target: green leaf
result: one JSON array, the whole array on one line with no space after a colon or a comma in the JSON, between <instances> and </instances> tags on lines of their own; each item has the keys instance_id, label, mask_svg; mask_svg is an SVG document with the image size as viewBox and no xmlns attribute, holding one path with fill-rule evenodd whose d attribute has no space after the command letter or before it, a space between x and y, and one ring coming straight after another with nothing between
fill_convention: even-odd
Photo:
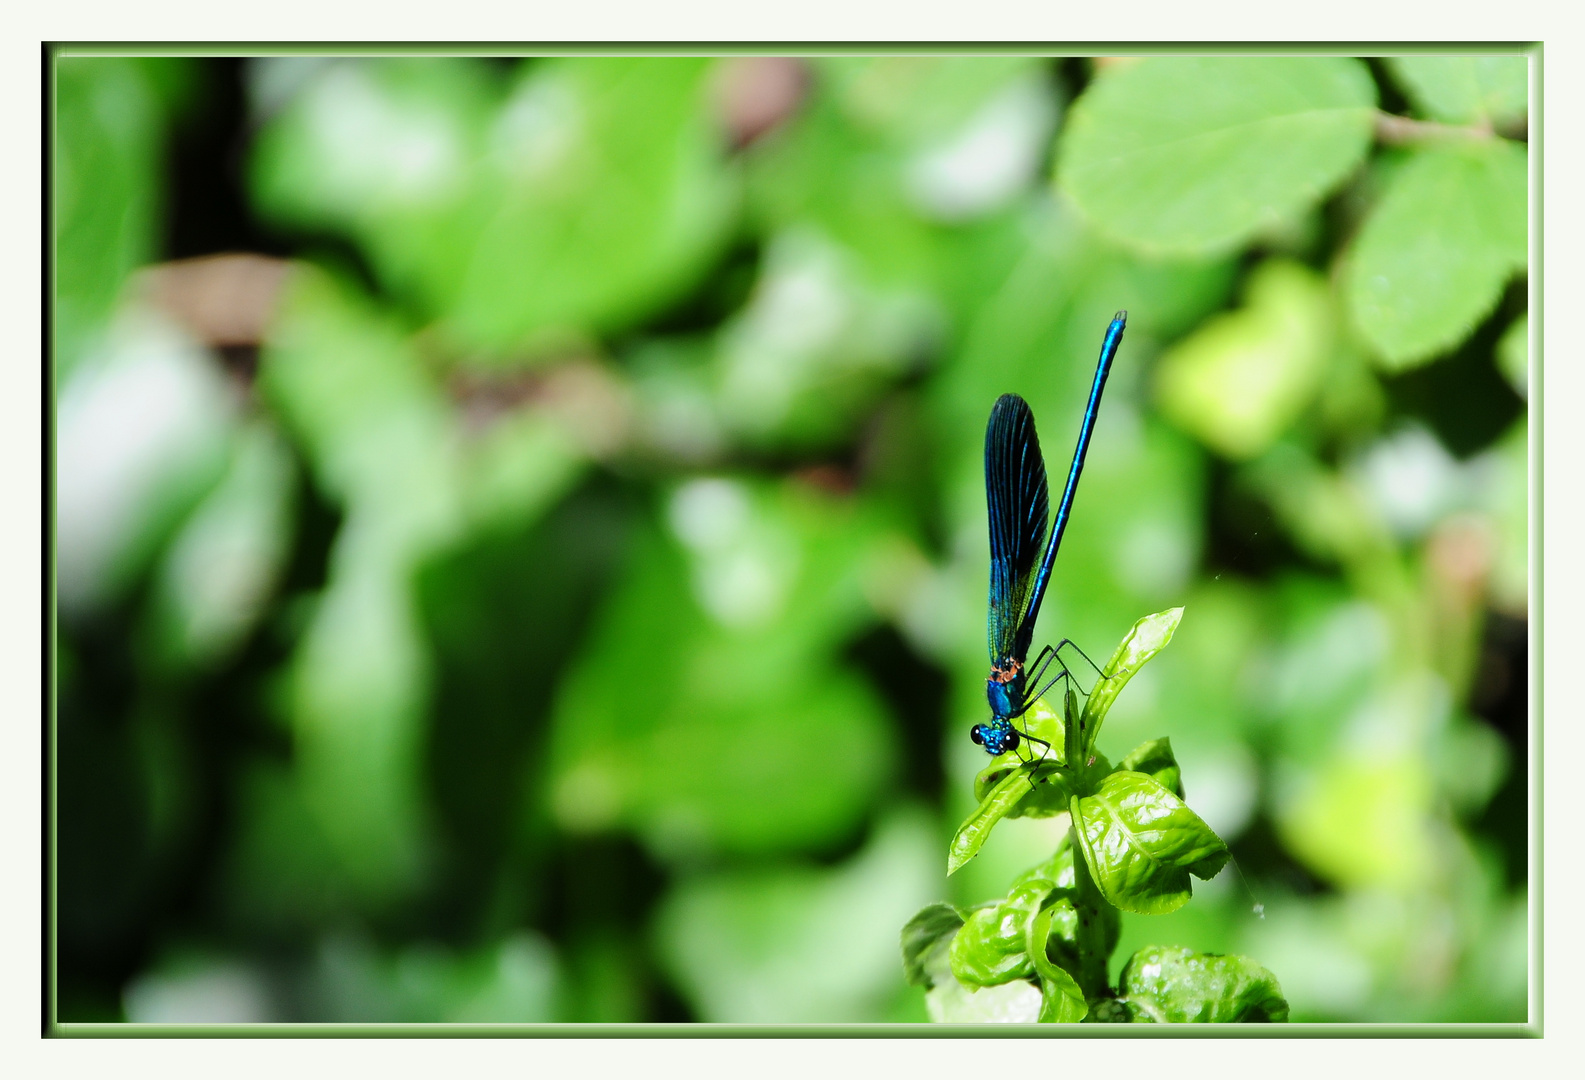
<instances>
[{"instance_id":1,"label":"green leaf","mask_svg":"<svg viewBox=\"0 0 1585 1080\"><path fill-rule=\"evenodd\" d=\"M928 898L941 882L932 822L922 809L909 806L880 820L871 841L855 856L831 867L815 867L787 861L680 875L654 914L654 946L670 980L690 1000L699 1019L714 1022L757 1023L878 1019L885 1000L901 988L895 932ZM622 885L612 880L589 894L600 902L621 903ZM953 981L928 953L922 964L934 983Z\"/></svg>"},{"instance_id":2,"label":"green leaf","mask_svg":"<svg viewBox=\"0 0 1585 1080\"><path fill-rule=\"evenodd\" d=\"M1205 254L1229 250L1297 216L1322 198L1358 164L1370 145L1376 97L1372 80L1362 62L1342 57L1216 57L1160 56L1104 71L1073 107L1059 147L1058 182L1101 231L1137 248L1158 253Z\"/></svg>"},{"instance_id":3,"label":"green leaf","mask_svg":"<svg viewBox=\"0 0 1585 1080\"><path fill-rule=\"evenodd\" d=\"M1028 773L1020 768L1009 772L997 783L958 829L949 847L948 874L954 873L978 852L996 823L1009 813L1032 789Z\"/></svg>"},{"instance_id":4,"label":"green leaf","mask_svg":"<svg viewBox=\"0 0 1585 1080\"><path fill-rule=\"evenodd\" d=\"M1498 341L1496 348L1499 369L1521 397L1528 397L1528 314L1524 313L1517 317Z\"/></svg>"},{"instance_id":5,"label":"green leaf","mask_svg":"<svg viewBox=\"0 0 1585 1080\"><path fill-rule=\"evenodd\" d=\"M1104 778L1094 795L1072 799L1073 824L1089 870L1105 898L1120 909L1142 914L1162 914L1180 908L1191 896L1189 873L1202 878L1214 877L1230 856L1225 844L1183 801L1148 775L1118 771Z\"/></svg>"},{"instance_id":6,"label":"green leaf","mask_svg":"<svg viewBox=\"0 0 1585 1080\"><path fill-rule=\"evenodd\" d=\"M1182 946L1153 946L1137 951L1124 967L1119 980L1120 999L1133 1022L1224 1022L1240 1023L1287 1022L1289 1008L1276 979L1269 970L1243 956L1196 953Z\"/></svg>"},{"instance_id":7,"label":"green leaf","mask_svg":"<svg viewBox=\"0 0 1585 1080\"><path fill-rule=\"evenodd\" d=\"M930 988L934 981L929 962L938 945L950 944L950 939L964 924L964 916L955 906L944 902L937 902L926 906L910 919L901 932L901 946L905 978L912 985Z\"/></svg>"},{"instance_id":8,"label":"green leaf","mask_svg":"<svg viewBox=\"0 0 1585 1080\"><path fill-rule=\"evenodd\" d=\"M1344 294L1354 322L1388 371L1418 366L1462 342L1496 304L1509 277L1527 268L1527 155L1525 146L1494 138L1480 143L1435 146L1418 152L1392 179L1381 201L1364 224L1345 273Z\"/></svg>"},{"instance_id":9,"label":"green leaf","mask_svg":"<svg viewBox=\"0 0 1585 1080\"><path fill-rule=\"evenodd\" d=\"M975 911L952 940L949 953L951 970L958 982L969 987L995 986L1021 979L1038 978L1042 994L1040 1022L1079 1022L1088 1012L1083 989L1062 963L1076 964L1079 921L1074 904L1074 855L1065 838L1054 858L1019 876L1005 899ZM1054 961L1048 952L1048 945L1054 945L1061 961ZM1116 938L1115 909L1111 928L1113 945Z\"/></svg>"},{"instance_id":10,"label":"green leaf","mask_svg":"<svg viewBox=\"0 0 1585 1080\"><path fill-rule=\"evenodd\" d=\"M767 484L717 478L690 481L674 490L664 512L669 533L648 525L629 542L629 559L557 695L553 715L551 809L561 824L576 833L631 828L656 854L670 860L714 849L749 854L805 848L830 841L863 820L892 765L895 742L887 739L885 705L863 677L838 661L838 652L869 618L860 570L884 546L880 519L864 504L843 505L802 483ZM627 680L612 680L611 670L625 671Z\"/></svg>"},{"instance_id":11,"label":"green leaf","mask_svg":"<svg viewBox=\"0 0 1585 1080\"><path fill-rule=\"evenodd\" d=\"M1247 460L1266 450L1306 409L1319 386L1332 347L1334 318L1330 287L1321 277L1298 263L1273 259L1261 263L1250 276L1245 307L1214 317L1168 351L1159 365L1156 390L1164 414L1174 423L1226 457Z\"/></svg>"},{"instance_id":12,"label":"green leaf","mask_svg":"<svg viewBox=\"0 0 1585 1080\"><path fill-rule=\"evenodd\" d=\"M1136 772L1148 775L1180 799L1185 797L1179 766L1175 759L1168 738L1163 737L1141 744L1124 757L1117 767L1118 771Z\"/></svg>"},{"instance_id":13,"label":"green leaf","mask_svg":"<svg viewBox=\"0 0 1585 1080\"><path fill-rule=\"evenodd\" d=\"M341 231L361 244L383 284L438 323L439 341L480 361L512 362L550 342L627 325L686 290L724 239L737 208L736 181L707 107L708 58L562 57L520 65L512 86L501 85L494 70L477 59L393 58L334 62L314 75L261 133L252 171L256 199L267 213L286 222Z\"/></svg>"},{"instance_id":14,"label":"green leaf","mask_svg":"<svg viewBox=\"0 0 1585 1080\"><path fill-rule=\"evenodd\" d=\"M1086 750L1092 750L1107 713L1123 687L1142 666L1169 643L1182 617L1183 607L1177 607L1142 618L1135 623L1103 669L1102 679L1098 680L1087 701L1081 721L1081 730Z\"/></svg>"},{"instance_id":15,"label":"green leaf","mask_svg":"<svg viewBox=\"0 0 1585 1080\"><path fill-rule=\"evenodd\" d=\"M1054 906L1047 906L1038 913L1029 925L1027 949L1039 978L1042 995L1042 1004L1039 1021L1043 1023L1076 1023L1082 1021L1089 1011L1083 991L1074 977L1067 970L1051 961L1044 946L1049 935L1055 912Z\"/></svg>"},{"instance_id":16,"label":"green leaf","mask_svg":"<svg viewBox=\"0 0 1585 1080\"><path fill-rule=\"evenodd\" d=\"M59 386L106 323L127 274L154 255L160 219L159 194L160 146L166 120L144 67L123 57L61 57L53 67L55 101L52 183L54 242L54 374Z\"/></svg>"},{"instance_id":17,"label":"green leaf","mask_svg":"<svg viewBox=\"0 0 1585 1080\"><path fill-rule=\"evenodd\" d=\"M1528 65L1526 56L1457 56L1412 55L1388 58L1387 63L1395 78L1419 110L1439 121L1458 124L1484 123L1524 115L1528 101Z\"/></svg>"},{"instance_id":18,"label":"green leaf","mask_svg":"<svg viewBox=\"0 0 1585 1080\"><path fill-rule=\"evenodd\" d=\"M927 994L926 1002L931 1020L938 1023L1033 1023L1038 1021L1044 1003L1040 991L1028 982L1021 980L973 991L950 978L937 983Z\"/></svg>"},{"instance_id":19,"label":"green leaf","mask_svg":"<svg viewBox=\"0 0 1585 1080\"><path fill-rule=\"evenodd\" d=\"M1019 978L1027 978L1035 973L1034 946L1030 938L1031 924L1054 887L1050 880L1035 878L1017 884L1007 897L992 906L978 909L971 914L951 943L949 954L952 972L959 982L972 987L998 985Z\"/></svg>"}]
</instances>

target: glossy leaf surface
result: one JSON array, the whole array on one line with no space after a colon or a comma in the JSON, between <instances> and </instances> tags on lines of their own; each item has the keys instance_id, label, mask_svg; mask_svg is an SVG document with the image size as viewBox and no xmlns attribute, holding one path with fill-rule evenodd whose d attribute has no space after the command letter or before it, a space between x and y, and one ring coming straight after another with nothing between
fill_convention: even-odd
<instances>
[{"instance_id":1,"label":"glossy leaf surface","mask_svg":"<svg viewBox=\"0 0 1585 1080\"><path fill-rule=\"evenodd\" d=\"M1125 685L1142 666L1169 644L1183 614L1183 607L1176 607L1144 617L1135 623L1103 669L1102 677L1096 682L1086 703L1081 720L1081 730L1085 747L1092 748L1107 713Z\"/></svg>"},{"instance_id":2,"label":"glossy leaf surface","mask_svg":"<svg viewBox=\"0 0 1585 1080\"><path fill-rule=\"evenodd\" d=\"M1119 980L1120 999L1134 1022L1162 1023L1191 1022L1255 1023L1287 1021L1289 1008L1275 977L1262 966L1243 956L1196 953L1182 946L1156 946L1137 951L1124 967Z\"/></svg>"},{"instance_id":3,"label":"glossy leaf surface","mask_svg":"<svg viewBox=\"0 0 1585 1080\"><path fill-rule=\"evenodd\" d=\"M1116 766L1119 771L1136 772L1149 776L1180 799L1185 798L1180 768L1175 758L1168 738L1163 737L1141 744L1128 753Z\"/></svg>"},{"instance_id":4,"label":"glossy leaf surface","mask_svg":"<svg viewBox=\"0 0 1585 1080\"><path fill-rule=\"evenodd\" d=\"M948 874L952 874L977 853L988 837L992 828L1027 796L1033 790L1027 774L1022 770L1014 770L1005 774L994 786L971 814L959 827L949 847Z\"/></svg>"},{"instance_id":5,"label":"glossy leaf surface","mask_svg":"<svg viewBox=\"0 0 1585 1080\"><path fill-rule=\"evenodd\" d=\"M1071 813L1081 849L1098 888L1109 902L1124 910L1142 914L1158 914L1173 911L1189 901L1191 893L1189 873L1205 879L1216 875L1230 855L1223 841L1175 795L1153 779L1140 773L1116 772L1107 777L1093 795L1073 798Z\"/></svg>"}]
</instances>

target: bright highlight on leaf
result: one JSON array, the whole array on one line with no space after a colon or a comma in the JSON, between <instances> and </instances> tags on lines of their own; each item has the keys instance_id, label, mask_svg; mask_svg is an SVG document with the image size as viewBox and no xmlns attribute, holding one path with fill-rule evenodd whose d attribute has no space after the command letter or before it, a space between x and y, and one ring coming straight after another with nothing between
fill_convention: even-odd
<instances>
[{"instance_id":1,"label":"bright highlight on leaf","mask_svg":"<svg viewBox=\"0 0 1585 1080\"><path fill-rule=\"evenodd\" d=\"M1182 946L1158 946L1138 950L1120 973L1120 1000L1134 1022L1284 1022L1290 1009L1272 972L1244 956L1194 953Z\"/></svg>"},{"instance_id":2,"label":"bright highlight on leaf","mask_svg":"<svg viewBox=\"0 0 1585 1080\"><path fill-rule=\"evenodd\" d=\"M1144 914L1165 914L1187 903L1191 894L1189 874L1207 879L1217 874L1230 856L1225 844L1187 805L1152 778L1140 773L1116 772L1105 778L1093 796L1073 797L1072 812L1075 830L1092 875L1108 901L1123 910Z\"/></svg>"},{"instance_id":3,"label":"bright highlight on leaf","mask_svg":"<svg viewBox=\"0 0 1585 1080\"><path fill-rule=\"evenodd\" d=\"M1332 346L1334 317L1330 289L1321 277L1296 262L1268 259L1251 274L1244 308L1213 318L1166 354L1157 373L1157 397L1163 411L1173 422L1228 458L1247 460L1266 450L1296 419L1314 397Z\"/></svg>"},{"instance_id":4,"label":"bright highlight on leaf","mask_svg":"<svg viewBox=\"0 0 1585 1080\"><path fill-rule=\"evenodd\" d=\"M1162 56L1104 70L1072 108L1057 167L1058 182L1101 231L1134 248L1161 254L1199 255L1223 252L1298 215L1324 196L1360 162L1370 144L1376 94L1368 72L1358 60L1336 57L1212 57Z\"/></svg>"},{"instance_id":5,"label":"bright highlight on leaf","mask_svg":"<svg viewBox=\"0 0 1585 1080\"><path fill-rule=\"evenodd\" d=\"M1169 643L1182 617L1183 607L1177 607L1142 618L1135 623L1103 670L1103 676L1092 689L1082 714L1081 731L1085 748L1093 748L1106 714L1122 689L1138 670Z\"/></svg>"}]
</instances>

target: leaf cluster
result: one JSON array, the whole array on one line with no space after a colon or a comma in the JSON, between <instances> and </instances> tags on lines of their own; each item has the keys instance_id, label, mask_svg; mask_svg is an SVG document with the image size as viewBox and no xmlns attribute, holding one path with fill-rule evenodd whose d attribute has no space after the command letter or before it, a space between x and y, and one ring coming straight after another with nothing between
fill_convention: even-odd
<instances>
[{"instance_id":1,"label":"leaf cluster","mask_svg":"<svg viewBox=\"0 0 1585 1080\"><path fill-rule=\"evenodd\" d=\"M1006 896L965 912L942 902L923 909L903 929L904 970L911 983L926 987L934 1020L992 1019L974 999L980 990L1022 984L1040 990L1038 1011L1022 1017L1008 990L996 995L1007 1008L1001 1019L1033 1019L1044 1022L1282 1021L1288 1010L1274 975L1247 958L1156 948L1141 949L1126 963L1116 990L1107 983L1107 962L1120 936L1120 911L1162 915L1184 906L1192 895L1191 876L1209 880L1231 857L1224 841L1185 803L1180 769L1166 737L1142 743L1113 767L1095 751L1095 738L1124 684L1170 641L1183 615L1179 607L1140 619L1120 643L1082 709L1070 686L1061 717L1042 702L1025 716L1031 734L1061 748L1048 759L1022 760L1013 751L1000 756L976 778L977 808L960 827L949 848L949 874L975 856L998 821L1011 816L1068 816L1070 826L1052 858L1015 878ZM1025 1009L1034 1006L1033 994L1024 991Z\"/></svg>"}]
</instances>

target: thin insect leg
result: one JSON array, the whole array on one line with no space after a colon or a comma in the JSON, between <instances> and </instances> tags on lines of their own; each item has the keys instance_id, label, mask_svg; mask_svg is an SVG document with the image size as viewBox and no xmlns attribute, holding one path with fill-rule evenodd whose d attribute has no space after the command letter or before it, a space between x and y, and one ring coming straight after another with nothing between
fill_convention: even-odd
<instances>
[{"instance_id":1,"label":"thin insect leg","mask_svg":"<svg viewBox=\"0 0 1585 1080\"><path fill-rule=\"evenodd\" d=\"M1035 663L1029 666L1026 675L1026 683L1037 683L1044 675L1053 661L1060 662L1055 651L1047 645L1039 655Z\"/></svg>"},{"instance_id":2,"label":"thin insect leg","mask_svg":"<svg viewBox=\"0 0 1585 1080\"><path fill-rule=\"evenodd\" d=\"M1095 664L1093 660L1087 656L1080 647L1069 638L1063 638L1056 646L1054 651L1060 650L1064 645L1071 646L1085 659L1101 678L1107 678L1100 667Z\"/></svg>"},{"instance_id":3,"label":"thin insect leg","mask_svg":"<svg viewBox=\"0 0 1585 1080\"><path fill-rule=\"evenodd\" d=\"M1026 671L1033 672L1034 669L1040 666L1042 661L1047 659L1048 655L1054 655L1055 651L1047 644L1042 649L1033 662L1026 667Z\"/></svg>"},{"instance_id":4,"label":"thin insect leg","mask_svg":"<svg viewBox=\"0 0 1585 1080\"><path fill-rule=\"evenodd\" d=\"M1078 685L1071 673L1064 665L1061 673L1055 676L1044 686L1034 693L1027 696L1024 703L1020 709L1010 715L1008 719L1016 719L1028 711L1043 695L1064 678L1072 680L1074 687Z\"/></svg>"},{"instance_id":5,"label":"thin insect leg","mask_svg":"<svg viewBox=\"0 0 1585 1080\"><path fill-rule=\"evenodd\" d=\"M1040 761L1044 761L1047 754L1051 752L1052 748L1051 744L1045 740L1038 738L1020 730L1020 734L1024 740L1042 745L1045 749L1041 753L1038 759L1024 760L1020 754L1020 760L1026 765L1038 765ZM1032 768L1028 776L1032 791L1034 788L1033 771Z\"/></svg>"}]
</instances>

